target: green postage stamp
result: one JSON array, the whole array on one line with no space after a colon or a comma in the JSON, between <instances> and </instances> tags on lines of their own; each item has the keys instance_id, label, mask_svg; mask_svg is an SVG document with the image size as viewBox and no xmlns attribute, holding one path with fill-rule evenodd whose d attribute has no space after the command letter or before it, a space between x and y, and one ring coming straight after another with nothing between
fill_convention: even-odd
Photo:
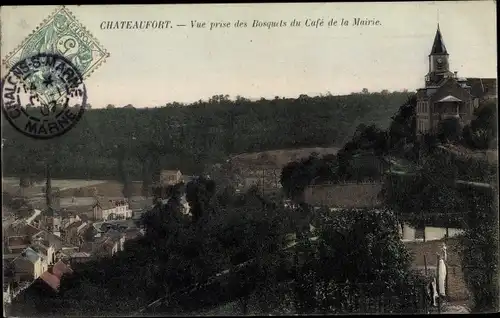
<instances>
[{"instance_id":1,"label":"green postage stamp","mask_svg":"<svg viewBox=\"0 0 500 318\"><path fill-rule=\"evenodd\" d=\"M5 58L4 63L8 69L18 62L25 59L41 53L56 54L64 57L72 63L79 71L83 78L86 78L94 71L105 61L109 54L81 23L79 23L69 10L62 6L46 19L12 52Z\"/></svg>"}]
</instances>

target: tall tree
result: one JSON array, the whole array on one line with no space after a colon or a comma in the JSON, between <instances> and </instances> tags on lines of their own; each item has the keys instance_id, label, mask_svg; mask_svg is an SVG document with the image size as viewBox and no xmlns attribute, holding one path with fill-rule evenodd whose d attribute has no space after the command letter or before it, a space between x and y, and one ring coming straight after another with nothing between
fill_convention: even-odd
<instances>
[{"instance_id":1,"label":"tall tree","mask_svg":"<svg viewBox=\"0 0 500 318\"><path fill-rule=\"evenodd\" d=\"M466 144L470 147L480 149L495 148L497 141L497 128L498 124L497 121L498 115L496 103L489 101L479 107L475 112L475 117L468 126L464 127L463 136Z\"/></svg>"},{"instance_id":2,"label":"tall tree","mask_svg":"<svg viewBox=\"0 0 500 318\"><path fill-rule=\"evenodd\" d=\"M423 282L411 269L411 256L400 239L395 215L388 210L343 210L333 217L317 230L319 235L317 253L313 253L314 257L307 257L303 267L310 277L305 282L311 298L301 305L306 305L305 311L313 312L318 310L340 312L362 310L368 310L368 308L361 309L363 302L383 300L382 296L390 296L392 300L392 308L385 308L389 311L400 312L407 310L415 310L415 308L408 309L408 302L417 298L417 292L422 292Z\"/></svg>"},{"instance_id":3,"label":"tall tree","mask_svg":"<svg viewBox=\"0 0 500 318\"><path fill-rule=\"evenodd\" d=\"M474 312L497 312L499 304L499 288L498 284L499 254L499 238L498 207L498 191L496 187L487 188L481 187L468 186L461 189L461 194L464 198L465 203L468 214L466 230L462 239L463 252L462 250L464 275L467 286L472 295L473 309Z\"/></svg>"},{"instance_id":4,"label":"tall tree","mask_svg":"<svg viewBox=\"0 0 500 318\"><path fill-rule=\"evenodd\" d=\"M441 141L442 142L455 142L459 140L461 136L462 129L458 119L456 118L449 118L439 122L438 127L438 137Z\"/></svg>"},{"instance_id":5,"label":"tall tree","mask_svg":"<svg viewBox=\"0 0 500 318\"><path fill-rule=\"evenodd\" d=\"M189 182L186 186L186 199L190 206L190 210L192 215L192 219L193 223L197 223L203 218L208 218L213 212L213 207L211 204L212 197L215 195L216 188L215 181L201 177Z\"/></svg>"}]
</instances>

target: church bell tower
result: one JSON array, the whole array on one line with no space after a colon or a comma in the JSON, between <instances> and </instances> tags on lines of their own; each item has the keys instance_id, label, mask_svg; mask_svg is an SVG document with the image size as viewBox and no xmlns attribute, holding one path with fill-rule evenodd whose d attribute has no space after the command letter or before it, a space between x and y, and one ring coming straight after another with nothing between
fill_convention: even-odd
<instances>
[{"instance_id":1,"label":"church bell tower","mask_svg":"<svg viewBox=\"0 0 500 318\"><path fill-rule=\"evenodd\" d=\"M438 85L443 79L454 75L449 69L449 55L446 48L444 44L443 38L438 24L436 33L431 51L429 55L429 71L425 78L426 87L431 86Z\"/></svg>"}]
</instances>

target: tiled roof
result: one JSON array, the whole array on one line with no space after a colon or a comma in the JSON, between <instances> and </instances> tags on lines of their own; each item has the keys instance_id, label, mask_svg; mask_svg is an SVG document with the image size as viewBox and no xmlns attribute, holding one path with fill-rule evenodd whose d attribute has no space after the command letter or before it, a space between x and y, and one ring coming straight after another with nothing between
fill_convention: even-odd
<instances>
[{"instance_id":1,"label":"tiled roof","mask_svg":"<svg viewBox=\"0 0 500 318\"><path fill-rule=\"evenodd\" d=\"M28 236L32 236L42 231L42 230L31 225L29 225L23 222L15 224L13 224L9 227L8 227L4 233L8 236L24 235Z\"/></svg>"},{"instance_id":2,"label":"tiled roof","mask_svg":"<svg viewBox=\"0 0 500 318\"><path fill-rule=\"evenodd\" d=\"M123 233L119 231L113 229L109 229L104 235L104 237L111 238L109 239L115 240L119 240L123 235Z\"/></svg>"},{"instance_id":3,"label":"tiled roof","mask_svg":"<svg viewBox=\"0 0 500 318\"><path fill-rule=\"evenodd\" d=\"M85 231L89 226L92 226L86 222L83 222L82 220L82 224L77 227L77 233L81 233Z\"/></svg>"},{"instance_id":4,"label":"tiled roof","mask_svg":"<svg viewBox=\"0 0 500 318\"><path fill-rule=\"evenodd\" d=\"M11 259L17 257L17 255L18 255L24 251L24 248L18 248L16 249L11 249L10 251L6 252L4 252L4 258L7 257L8 252L12 253L9 255L11 255L10 257Z\"/></svg>"},{"instance_id":5,"label":"tiled roof","mask_svg":"<svg viewBox=\"0 0 500 318\"><path fill-rule=\"evenodd\" d=\"M31 245L30 247L37 252L43 255L48 255L48 247L38 244L34 243L36 244Z\"/></svg>"},{"instance_id":6,"label":"tiled roof","mask_svg":"<svg viewBox=\"0 0 500 318\"><path fill-rule=\"evenodd\" d=\"M79 252L72 254L71 258L87 258L91 257L91 254L90 254L86 252Z\"/></svg>"},{"instance_id":7,"label":"tiled roof","mask_svg":"<svg viewBox=\"0 0 500 318\"><path fill-rule=\"evenodd\" d=\"M20 258L23 258L28 260L33 263L34 263L41 259L41 255L36 252L36 251L29 247L28 247L21 253Z\"/></svg>"},{"instance_id":8,"label":"tiled roof","mask_svg":"<svg viewBox=\"0 0 500 318\"><path fill-rule=\"evenodd\" d=\"M37 235L33 237L35 239L39 237L40 237L49 242L50 246L51 245L57 250L61 248L63 243L61 238L57 236L52 233L46 231L42 231L37 234Z\"/></svg>"},{"instance_id":9,"label":"tiled roof","mask_svg":"<svg viewBox=\"0 0 500 318\"><path fill-rule=\"evenodd\" d=\"M68 224L67 231L68 231L72 229L78 229L78 227L79 227L84 223L80 220L79 220L75 222L74 222L69 225Z\"/></svg>"},{"instance_id":10,"label":"tiled roof","mask_svg":"<svg viewBox=\"0 0 500 318\"><path fill-rule=\"evenodd\" d=\"M126 240L130 240L142 235L139 229L135 229L132 231L128 231L125 233L126 237L125 235Z\"/></svg>"},{"instance_id":11,"label":"tiled roof","mask_svg":"<svg viewBox=\"0 0 500 318\"><path fill-rule=\"evenodd\" d=\"M118 206L128 204L124 201L126 200L120 200L114 201L116 200L112 200L104 201L106 200L101 200L97 203L103 210L107 210L112 209Z\"/></svg>"},{"instance_id":12,"label":"tiled roof","mask_svg":"<svg viewBox=\"0 0 500 318\"><path fill-rule=\"evenodd\" d=\"M73 272L71 268L63 262L61 261L59 261L53 266L52 271L53 275L54 275L60 279L61 278L63 274L68 274Z\"/></svg>"},{"instance_id":13,"label":"tiled roof","mask_svg":"<svg viewBox=\"0 0 500 318\"><path fill-rule=\"evenodd\" d=\"M462 100L454 96L450 95L447 96L439 100L438 102L461 102Z\"/></svg>"},{"instance_id":14,"label":"tiled roof","mask_svg":"<svg viewBox=\"0 0 500 318\"><path fill-rule=\"evenodd\" d=\"M107 238L109 239L105 239L101 244L101 246L107 247L109 248L113 248L116 242L115 242L111 239Z\"/></svg>"},{"instance_id":15,"label":"tiled roof","mask_svg":"<svg viewBox=\"0 0 500 318\"><path fill-rule=\"evenodd\" d=\"M89 218L87 214L82 214L78 215L81 220L85 222L88 222L90 218Z\"/></svg>"},{"instance_id":16,"label":"tiled roof","mask_svg":"<svg viewBox=\"0 0 500 318\"><path fill-rule=\"evenodd\" d=\"M53 289L57 291L59 289L60 285L60 278L52 274L47 271L45 271L40 277L41 281L42 280L49 286Z\"/></svg>"},{"instance_id":17,"label":"tiled roof","mask_svg":"<svg viewBox=\"0 0 500 318\"><path fill-rule=\"evenodd\" d=\"M31 240L29 236L12 236L7 238L7 244L8 246L12 246L29 245L31 242Z\"/></svg>"},{"instance_id":18,"label":"tiled roof","mask_svg":"<svg viewBox=\"0 0 500 318\"><path fill-rule=\"evenodd\" d=\"M162 170L161 173L163 175L175 175L181 171L179 170Z\"/></svg>"},{"instance_id":19,"label":"tiled roof","mask_svg":"<svg viewBox=\"0 0 500 318\"><path fill-rule=\"evenodd\" d=\"M92 224L87 224L84 229L81 230L80 235L86 239L84 240L88 240L90 239L98 232Z\"/></svg>"}]
</instances>

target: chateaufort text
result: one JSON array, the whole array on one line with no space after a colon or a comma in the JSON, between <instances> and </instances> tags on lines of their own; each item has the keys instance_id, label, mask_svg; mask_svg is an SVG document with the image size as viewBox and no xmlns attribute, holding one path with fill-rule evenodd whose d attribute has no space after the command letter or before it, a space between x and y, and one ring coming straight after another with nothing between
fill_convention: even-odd
<instances>
[{"instance_id":1,"label":"chateaufort text","mask_svg":"<svg viewBox=\"0 0 500 318\"><path fill-rule=\"evenodd\" d=\"M325 27L345 27L350 26L354 27L361 26L381 26L382 24L379 20L372 18L354 18L350 19L344 18L304 18L306 19L278 20L266 20L254 19L246 21L238 20L233 21L229 20L212 21L192 20L182 23L176 22L169 20L150 20L134 21L130 20L114 21L102 21L100 24L100 29L105 30L137 30L183 28L204 29L214 30L217 29L233 28L244 28L248 27L255 28L269 28L302 27L312 27L316 28Z\"/></svg>"}]
</instances>

